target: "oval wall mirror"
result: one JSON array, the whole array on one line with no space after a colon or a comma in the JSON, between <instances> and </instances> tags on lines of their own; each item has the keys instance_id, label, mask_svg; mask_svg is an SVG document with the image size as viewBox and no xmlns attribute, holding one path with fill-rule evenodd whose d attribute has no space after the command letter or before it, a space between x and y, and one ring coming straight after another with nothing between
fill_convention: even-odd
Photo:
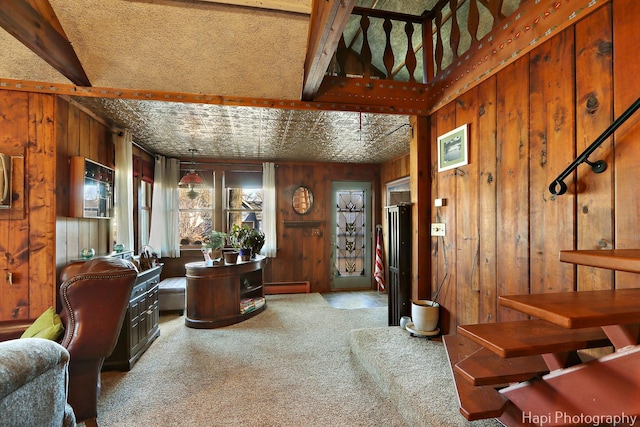
<instances>
[{"instance_id":1,"label":"oval wall mirror","mask_svg":"<svg viewBox=\"0 0 640 427\"><path fill-rule=\"evenodd\" d=\"M294 211L299 214L305 214L309 212L313 205L313 193L309 188L304 186L300 186L294 191L292 203Z\"/></svg>"}]
</instances>

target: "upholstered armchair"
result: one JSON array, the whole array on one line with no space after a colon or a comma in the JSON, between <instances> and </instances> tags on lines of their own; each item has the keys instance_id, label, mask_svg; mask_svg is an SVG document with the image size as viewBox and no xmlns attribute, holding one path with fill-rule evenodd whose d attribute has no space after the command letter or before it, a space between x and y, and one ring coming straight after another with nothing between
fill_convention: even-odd
<instances>
[{"instance_id":1,"label":"upholstered armchair","mask_svg":"<svg viewBox=\"0 0 640 427\"><path fill-rule=\"evenodd\" d=\"M115 347L137 276L137 270L131 262L115 258L98 258L85 262L74 262L63 268L60 277L62 283L59 289L60 318L66 330L60 344L70 353L69 372L69 392L68 401L72 408L78 422L84 422L86 426L97 426L97 402L100 391L100 373L105 358L110 355ZM20 322L3 322L0 326L0 340L19 336L24 327L20 328Z\"/></svg>"},{"instance_id":2,"label":"upholstered armchair","mask_svg":"<svg viewBox=\"0 0 640 427\"><path fill-rule=\"evenodd\" d=\"M0 343L0 426L54 426L75 427L76 423L73 411L67 401L67 390L69 354L67 350L56 342L40 338L30 338L5 341Z\"/></svg>"}]
</instances>

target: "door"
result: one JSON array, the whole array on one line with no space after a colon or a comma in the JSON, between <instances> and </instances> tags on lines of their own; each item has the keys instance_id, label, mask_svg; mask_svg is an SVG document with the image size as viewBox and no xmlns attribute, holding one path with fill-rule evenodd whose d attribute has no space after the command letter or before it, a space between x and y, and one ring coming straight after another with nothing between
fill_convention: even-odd
<instances>
[{"instance_id":1,"label":"door","mask_svg":"<svg viewBox=\"0 0 640 427\"><path fill-rule=\"evenodd\" d=\"M371 182L356 182L334 181L332 185L331 244L331 290L364 289L371 289L372 277L372 260L371 189Z\"/></svg>"}]
</instances>

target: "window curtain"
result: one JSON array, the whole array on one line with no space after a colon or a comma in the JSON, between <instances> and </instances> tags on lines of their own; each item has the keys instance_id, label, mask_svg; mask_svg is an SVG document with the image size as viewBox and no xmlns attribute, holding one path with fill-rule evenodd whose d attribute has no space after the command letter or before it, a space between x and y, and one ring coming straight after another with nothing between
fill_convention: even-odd
<instances>
[{"instance_id":1,"label":"window curtain","mask_svg":"<svg viewBox=\"0 0 640 427\"><path fill-rule=\"evenodd\" d=\"M178 186L180 166L178 159L167 159L162 156L156 156L154 174L151 222L149 244L160 257L167 257L174 258L180 256L179 233L179 203Z\"/></svg>"},{"instance_id":2,"label":"window curtain","mask_svg":"<svg viewBox=\"0 0 640 427\"><path fill-rule=\"evenodd\" d=\"M276 194L275 167L274 163L263 163L263 224L265 236L265 244L263 249L264 253L267 257L276 257L277 253L276 212Z\"/></svg>"},{"instance_id":3,"label":"window curtain","mask_svg":"<svg viewBox=\"0 0 640 427\"><path fill-rule=\"evenodd\" d=\"M116 243L123 244L126 249L131 250L135 250L134 245L133 215L134 204L133 203L133 167L132 144L132 135L130 131L126 130L118 130L114 136L115 150L115 207L116 227Z\"/></svg>"}]
</instances>

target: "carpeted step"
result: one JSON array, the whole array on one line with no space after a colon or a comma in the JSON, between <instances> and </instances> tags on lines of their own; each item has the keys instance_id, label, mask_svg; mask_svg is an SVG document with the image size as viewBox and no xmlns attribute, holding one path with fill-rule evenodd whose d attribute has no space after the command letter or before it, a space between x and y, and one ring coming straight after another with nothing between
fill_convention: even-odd
<instances>
[{"instance_id":1,"label":"carpeted step","mask_svg":"<svg viewBox=\"0 0 640 427\"><path fill-rule=\"evenodd\" d=\"M397 408L408 424L414 426L501 426L502 424L493 419L469 422L460 414L454 385L445 349L441 341L409 336L407 332L396 326L389 327L351 330L350 341L352 354L366 372L379 387L381 391Z\"/></svg>"}]
</instances>

